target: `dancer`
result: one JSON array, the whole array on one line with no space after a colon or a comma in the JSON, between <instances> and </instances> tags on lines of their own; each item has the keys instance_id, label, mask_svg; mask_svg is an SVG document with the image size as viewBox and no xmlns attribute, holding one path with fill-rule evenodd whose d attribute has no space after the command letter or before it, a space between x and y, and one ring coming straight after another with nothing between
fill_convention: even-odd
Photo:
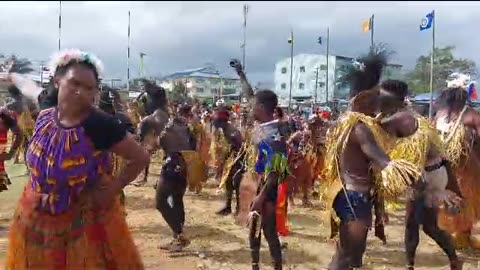
<instances>
[{"instance_id":1,"label":"dancer","mask_svg":"<svg viewBox=\"0 0 480 270\"><path fill-rule=\"evenodd\" d=\"M227 159L225 171L220 184L220 188L226 187L226 197L225 206L216 213L219 215L228 215L232 213L232 209L231 207L233 194L235 190L236 202L236 206L235 215L237 215L239 211L240 203L239 193L240 181L245 170L243 165L244 153L240 153L242 142L242 136L239 130L229 122L229 115L228 111L220 107L215 113L213 119L213 124L216 129L223 133L223 136L226 140L229 146L229 150L227 153L228 158Z\"/></svg>"},{"instance_id":2,"label":"dancer","mask_svg":"<svg viewBox=\"0 0 480 270\"><path fill-rule=\"evenodd\" d=\"M22 130L23 134L22 140L19 148L15 155L14 163L20 163L20 157L25 158L26 149L27 149L28 142L33 132L34 124L35 124L34 119L38 114L37 110L33 104L24 98L19 89L13 84L8 87L8 91L9 95L13 98L13 101L7 104L5 108L14 113L12 115L16 120L19 127Z\"/></svg>"},{"instance_id":3,"label":"dancer","mask_svg":"<svg viewBox=\"0 0 480 270\"><path fill-rule=\"evenodd\" d=\"M381 189L390 196L397 195L407 187L409 182L405 175L419 176L419 170L410 163L400 160L392 161L385 152L389 142L377 121L372 117L377 109L378 99L378 83L386 60L384 55L372 53L360 60L364 62L350 73L351 91L351 111L344 114L333 130L328 134L326 146L326 180L331 183L330 191L338 191L330 195L330 200L336 215L332 216L332 237L336 235L336 230L339 230L339 239L337 243L336 252L329 266L330 270L345 270L361 267L363 263L363 255L366 249L366 237L372 222L372 198L375 191ZM383 179L383 186L374 185L379 182L374 180L371 168ZM340 224L336 223L339 218Z\"/></svg>"},{"instance_id":4,"label":"dancer","mask_svg":"<svg viewBox=\"0 0 480 270\"><path fill-rule=\"evenodd\" d=\"M458 248L466 248L471 247L476 249L480 249L480 240L471 234L472 230L474 224L480 220L480 183L477 178L480 172L480 151L479 144L477 143L480 130L480 114L469 106L469 88L474 87L467 76L459 74L453 74L454 80L449 81L449 87L443 91L436 101L437 113L435 119L436 128L441 132L442 139L446 145L448 158L455 172L462 196L463 195L465 208L461 210L460 215L450 215L443 210L440 211L439 224L449 232L453 237Z\"/></svg>"},{"instance_id":5,"label":"dancer","mask_svg":"<svg viewBox=\"0 0 480 270\"><path fill-rule=\"evenodd\" d=\"M23 136L22 131L18 126L16 121L14 117L14 112L8 110L2 107L0 110L0 168L0 192L8 190L8 186L11 182L6 171L4 162L11 159L16 152L20 145L22 141ZM14 139L10 148L7 153L7 137L8 131L12 131Z\"/></svg>"},{"instance_id":6,"label":"dancer","mask_svg":"<svg viewBox=\"0 0 480 270\"><path fill-rule=\"evenodd\" d=\"M286 131L286 125L281 125L278 120L274 120L273 114L278 102L276 94L269 90L260 90L255 95L255 101L253 109L253 116L260 124L254 132L253 138L258 148L258 158L255 167L255 172L260 175L261 179L257 197L254 200L251 207L251 211L252 218L249 238L252 257L252 270L260 269L259 265L261 234L259 228L262 228L270 250L273 261L274 270L282 270L282 256L280 243L277 232L277 202L278 190L280 183L284 181L287 175L288 170L286 136L288 135Z\"/></svg>"},{"instance_id":7,"label":"dancer","mask_svg":"<svg viewBox=\"0 0 480 270\"><path fill-rule=\"evenodd\" d=\"M153 110L153 114L146 117L141 121L139 128L139 134L140 140L147 148L151 153L161 148L164 152L164 157L161 174L156 185L156 207L163 217L173 232L173 240L166 245L162 245L158 248L175 252L179 252L191 242L183 235L183 230L185 219L185 212L183 199L187 186L187 165L184 157L182 151L195 151L196 145L194 138L189 129L188 124L183 117L171 117L167 111L167 97L164 89L151 83L147 82L146 87L150 102L149 111Z\"/></svg>"},{"instance_id":8,"label":"dancer","mask_svg":"<svg viewBox=\"0 0 480 270\"><path fill-rule=\"evenodd\" d=\"M435 128L424 118L405 106L405 100L408 94L408 84L395 80L388 80L381 83L380 95L382 118L381 122L382 128L397 139L394 146L389 152L390 158L402 158L424 169L424 174L409 191L406 214L405 242L407 261L407 269L413 270L416 250L419 242L419 225L422 225L423 231L429 236L444 250L450 261L450 269L455 270L462 269L462 262L458 259L452 239L447 232L440 229L437 224L438 209L444 206L451 210L459 206L461 194L448 161L443 154L443 144Z\"/></svg>"},{"instance_id":9,"label":"dancer","mask_svg":"<svg viewBox=\"0 0 480 270\"><path fill-rule=\"evenodd\" d=\"M58 94L58 105L42 111L38 117L35 129L27 153L27 162L31 168L31 177L21 198L10 229L6 268L10 270L35 269L143 269L142 261L131 236L117 197L125 185L132 181L147 164L149 156L143 149L116 119L93 107L94 98L98 90L98 79L101 72L101 63L94 55L76 50L66 50L58 53L52 58L50 70L54 71L53 86ZM112 166L110 158L110 151L126 159L127 164L119 177L112 177Z\"/></svg>"}]
</instances>

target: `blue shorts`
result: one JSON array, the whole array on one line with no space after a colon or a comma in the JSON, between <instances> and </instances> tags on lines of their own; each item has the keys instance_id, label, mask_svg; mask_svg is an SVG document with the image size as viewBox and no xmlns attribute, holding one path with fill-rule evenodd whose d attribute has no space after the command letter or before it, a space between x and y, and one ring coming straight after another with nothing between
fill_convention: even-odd
<instances>
[{"instance_id":1,"label":"blue shorts","mask_svg":"<svg viewBox=\"0 0 480 270\"><path fill-rule=\"evenodd\" d=\"M333 207L337 215L340 219L342 223L358 220L363 220L367 221L371 226L372 216L373 199L369 192L362 192L347 190L342 190L337 194L333 203Z\"/></svg>"}]
</instances>

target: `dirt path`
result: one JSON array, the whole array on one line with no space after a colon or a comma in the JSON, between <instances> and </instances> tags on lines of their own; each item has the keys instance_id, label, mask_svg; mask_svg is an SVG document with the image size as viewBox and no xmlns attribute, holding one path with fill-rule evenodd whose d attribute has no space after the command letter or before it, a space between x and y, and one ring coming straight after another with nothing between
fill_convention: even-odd
<instances>
[{"instance_id":1,"label":"dirt path","mask_svg":"<svg viewBox=\"0 0 480 270\"><path fill-rule=\"evenodd\" d=\"M222 195L217 195L214 188L207 188L199 195L187 194L185 199L186 213L186 224L185 233L192 241L186 252L175 258L170 257L168 253L158 250L157 246L170 240L171 233L161 216L154 208L154 191L152 187L155 178L154 174L145 187L130 187L126 189L128 214L127 219L145 264L147 270L248 270L250 258L246 230L234 224L232 217L218 217L213 213L222 206ZM321 219L325 216L320 210L297 207L290 212L289 218L292 235L284 239L288 244L288 248L285 252L286 265L285 269L309 270L324 269L329 262L334 250L333 242L328 241L329 225ZM368 248L363 269L384 269L399 270L404 268L402 213L396 213L391 218L391 225L387 227L388 243L385 247L372 233L369 237ZM22 177L11 179L14 184L11 190L0 193L0 261L3 261L7 244L7 231L15 205L26 178ZM447 269L448 260L432 240L422 234L422 239L417 254L417 269ZM467 261L464 270L480 269L480 254L463 254ZM262 269L270 269L270 258L267 246L263 242L261 262L265 263ZM14 165L8 170L12 176L21 174L24 169Z\"/></svg>"}]
</instances>

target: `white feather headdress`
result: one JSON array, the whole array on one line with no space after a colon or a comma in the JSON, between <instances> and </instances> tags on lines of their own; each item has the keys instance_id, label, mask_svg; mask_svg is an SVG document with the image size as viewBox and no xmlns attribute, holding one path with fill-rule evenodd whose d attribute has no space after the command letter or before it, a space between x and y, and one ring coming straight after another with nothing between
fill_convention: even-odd
<instances>
[{"instance_id":1,"label":"white feather headdress","mask_svg":"<svg viewBox=\"0 0 480 270\"><path fill-rule=\"evenodd\" d=\"M469 85L471 82L471 78L469 75L461 73L456 72L449 75L449 76L446 82L447 82L447 87L450 88L461 88L465 90L467 90Z\"/></svg>"},{"instance_id":2,"label":"white feather headdress","mask_svg":"<svg viewBox=\"0 0 480 270\"><path fill-rule=\"evenodd\" d=\"M66 65L73 61L83 62L87 62L91 64L95 67L97 72L99 76L103 73L103 64L99 58L93 54L86 52L81 51L78 49L67 49L56 53L52 55L49 65L50 71L54 73L58 67Z\"/></svg>"}]
</instances>

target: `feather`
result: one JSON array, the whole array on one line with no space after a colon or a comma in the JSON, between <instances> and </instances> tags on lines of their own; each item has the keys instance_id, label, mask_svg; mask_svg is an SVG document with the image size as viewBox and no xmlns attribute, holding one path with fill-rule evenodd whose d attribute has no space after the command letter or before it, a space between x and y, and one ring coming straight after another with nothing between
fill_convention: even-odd
<instances>
[{"instance_id":1,"label":"feather","mask_svg":"<svg viewBox=\"0 0 480 270\"><path fill-rule=\"evenodd\" d=\"M359 59L355 60L347 71L343 79L350 83L350 97L353 97L363 91L371 89L376 86L379 82L384 68L387 63L387 55L385 51L379 51L375 52L370 52L368 55L360 57Z\"/></svg>"},{"instance_id":2,"label":"feather","mask_svg":"<svg viewBox=\"0 0 480 270\"><path fill-rule=\"evenodd\" d=\"M20 91L22 95L36 102L38 101L38 97L40 94L44 89L31 79L23 75L22 75L15 73L11 73L10 76L12 82Z\"/></svg>"}]
</instances>

